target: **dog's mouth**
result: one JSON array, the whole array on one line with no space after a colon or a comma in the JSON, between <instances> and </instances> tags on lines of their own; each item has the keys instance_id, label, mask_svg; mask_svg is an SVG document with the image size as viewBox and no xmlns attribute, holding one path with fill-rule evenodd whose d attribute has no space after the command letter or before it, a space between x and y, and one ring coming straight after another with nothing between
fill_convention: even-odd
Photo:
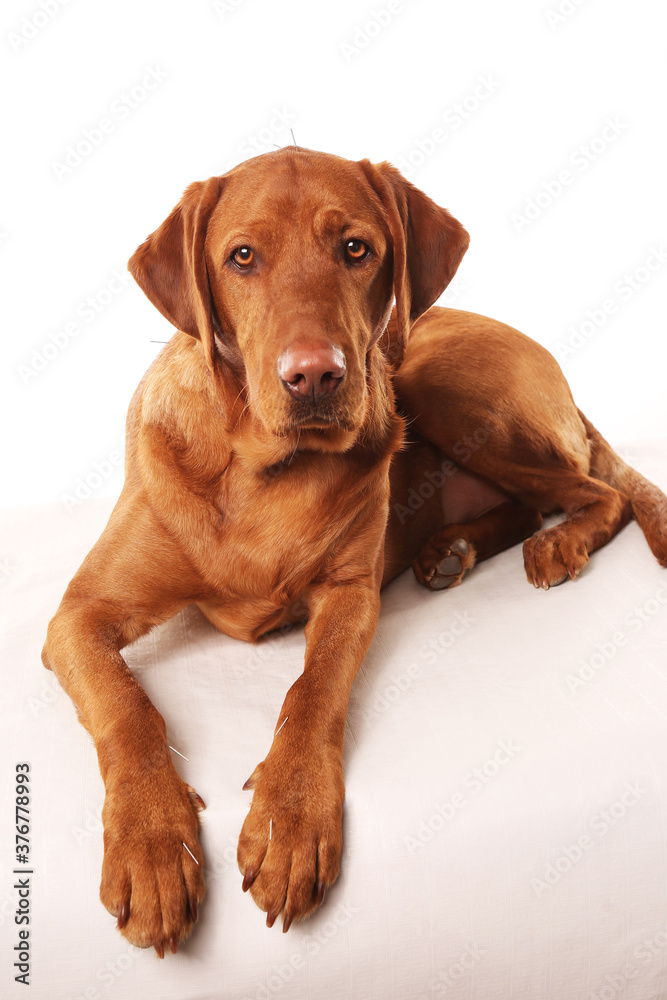
<instances>
[{"instance_id":1,"label":"dog's mouth","mask_svg":"<svg viewBox=\"0 0 667 1000\"><path fill-rule=\"evenodd\" d=\"M360 429L359 422L350 418L348 414L332 412L292 414L287 421L273 432L276 437L290 442L290 450L294 452L301 451L343 452L349 450L357 439Z\"/></svg>"},{"instance_id":2,"label":"dog's mouth","mask_svg":"<svg viewBox=\"0 0 667 1000\"><path fill-rule=\"evenodd\" d=\"M364 383L358 378L347 380L330 396L323 398L309 395L297 396L281 387L277 387L266 379L254 393L250 382L250 407L274 440L274 448L284 447L290 451L315 450L330 452L348 450L358 438L368 413L369 395Z\"/></svg>"},{"instance_id":3,"label":"dog's mouth","mask_svg":"<svg viewBox=\"0 0 667 1000\"><path fill-rule=\"evenodd\" d=\"M298 418L291 422L289 429L314 430L340 429L349 431L353 431L357 429L350 421L341 419L333 416L327 416L316 414L309 416L305 416Z\"/></svg>"},{"instance_id":4,"label":"dog's mouth","mask_svg":"<svg viewBox=\"0 0 667 1000\"><path fill-rule=\"evenodd\" d=\"M314 425L310 423L299 425L293 429L291 436L294 441L291 453L304 452L344 453L354 446L358 438L358 428L345 427L339 424L332 424Z\"/></svg>"},{"instance_id":5,"label":"dog's mouth","mask_svg":"<svg viewBox=\"0 0 667 1000\"><path fill-rule=\"evenodd\" d=\"M309 399L295 401L293 400L278 435L307 430L319 431L323 433L341 431L356 433L359 429L360 423L359 419L364 411L363 403L359 408L362 413L351 414L349 405L341 404L340 400L326 400L315 404Z\"/></svg>"},{"instance_id":6,"label":"dog's mouth","mask_svg":"<svg viewBox=\"0 0 667 1000\"><path fill-rule=\"evenodd\" d=\"M358 433L360 426L359 421L355 419L344 409L329 407L330 408L307 411L292 413L285 422L282 429L285 434L307 430L321 433L325 435L332 432L341 431L349 433Z\"/></svg>"}]
</instances>

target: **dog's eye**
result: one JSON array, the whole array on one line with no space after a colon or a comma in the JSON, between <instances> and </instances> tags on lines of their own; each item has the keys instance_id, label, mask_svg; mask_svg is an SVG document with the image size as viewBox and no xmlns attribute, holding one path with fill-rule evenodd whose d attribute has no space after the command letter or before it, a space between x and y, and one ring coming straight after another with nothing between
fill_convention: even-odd
<instances>
[{"instance_id":1,"label":"dog's eye","mask_svg":"<svg viewBox=\"0 0 667 1000\"><path fill-rule=\"evenodd\" d=\"M355 263L362 261L369 254L369 249L365 243L358 239L349 239L345 245L345 253L348 260Z\"/></svg>"},{"instance_id":2,"label":"dog's eye","mask_svg":"<svg viewBox=\"0 0 667 1000\"><path fill-rule=\"evenodd\" d=\"M243 269L247 268L253 265L255 256L253 250L247 246L241 246L234 251L231 258L236 265Z\"/></svg>"}]
</instances>

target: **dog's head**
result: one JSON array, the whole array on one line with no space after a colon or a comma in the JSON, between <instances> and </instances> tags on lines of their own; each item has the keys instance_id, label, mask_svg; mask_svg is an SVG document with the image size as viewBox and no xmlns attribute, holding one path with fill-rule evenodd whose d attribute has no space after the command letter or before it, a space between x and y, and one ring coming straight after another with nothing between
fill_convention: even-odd
<instances>
[{"instance_id":1,"label":"dog's head","mask_svg":"<svg viewBox=\"0 0 667 1000\"><path fill-rule=\"evenodd\" d=\"M367 357L386 329L394 297L396 301L396 339L388 351L400 351L412 324L439 296L451 280L470 240L463 226L386 163L353 162L332 155L289 147L244 162L224 175L190 185L176 208L130 259L129 270L150 300L175 327L200 340L209 366L230 365L246 387L248 405L271 435L312 439L313 448L342 451L355 441L368 408Z\"/></svg>"}]
</instances>

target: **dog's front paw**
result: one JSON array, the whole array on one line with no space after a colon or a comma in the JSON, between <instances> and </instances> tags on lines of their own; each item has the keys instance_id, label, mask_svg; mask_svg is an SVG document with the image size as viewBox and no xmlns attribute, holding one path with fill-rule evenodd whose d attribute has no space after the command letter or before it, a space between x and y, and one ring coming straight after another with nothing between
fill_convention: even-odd
<instances>
[{"instance_id":1,"label":"dog's front paw","mask_svg":"<svg viewBox=\"0 0 667 1000\"><path fill-rule=\"evenodd\" d=\"M176 953L178 943L188 935L197 919L198 907L204 897L203 859L198 837L198 811L204 808L204 803L194 790L180 779L172 767L159 770L140 780L127 779L108 783L102 818L104 826L104 855L100 893L101 902L117 919L117 926L130 943L139 947L154 947L161 959L166 946Z\"/></svg>"},{"instance_id":2,"label":"dog's front paw","mask_svg":"<svg viewBox=\"0 0 667 1000\"><path fill-rule=\"evenodd\" d=\"M460 584L466 572L474 567L476 556L474 547L461 537L448 538L442 533L433 537L424 547L418 558L413 564L413 571L418 582L431 590L442 590Z\"/></svg>"},{"instance_id":3,"label":"dog's front paw","mask_svg":"<svg viewBox=\"0 0 667 1000\"><path fill-rule=\"evenodd\" d=\"M341 762L335 756L330 760L285 763L285 758L270 755L260 764L244 787L253 789L252 805L241 832L238 848L238 864L243 877L243 891L249 890L255 902L267 915L267 926L272 927L279 914L283 913L283 932L287 931L292 921L302 919L322 903L326 889L338 877L342 844L342 811L344 792Z\"/></svg>"}]
</instances>

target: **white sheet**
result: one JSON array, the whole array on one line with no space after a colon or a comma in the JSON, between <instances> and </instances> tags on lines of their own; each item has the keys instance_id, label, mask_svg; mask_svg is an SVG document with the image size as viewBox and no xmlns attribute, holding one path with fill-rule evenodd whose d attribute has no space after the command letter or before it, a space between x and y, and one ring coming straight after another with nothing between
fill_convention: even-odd
<instances>
[{"instance_id":1,"label":"white sheet","mask_svg":"<svg viewBox=\"0 0 667 1000\"><path fill-rule=\"evenodd\" d=\"M407 1000L445 996L462 1000L647 1000L667 996L667 644L667 581L634 522L593 559L579 580L544 593L527 585L518 547L480 566L455 591L429 594L407 573L385 592L379 630L353 689L346 735L345 847L341 877L316 917L282 935L241 891L235 843L251 797L240 787L268 748L285 691L300 672L304 646L302 630L253 648L219 634L192 608L127 650L127 660L167 722L170 743L190 760L176 759L176 767L208 803L202 819L208 888L198 927L189 942L163 960L126 944L97 898L102 858L101 812L103 789L93 745L53 675L42 669L39 656L46 625L69 579L103 527L111 505L90 501L70 513L54 507L5 512L0 545L2 604L2 864L0 868L0 960L3 997L170 1000L201 998ZM13 778L16 761L30 760L32 789L31 984L29 992L12 980L17 890L13 888ZM656 443L632 447L632 463L667 490L665 447Z\"/></svg>"}]
</instances>

